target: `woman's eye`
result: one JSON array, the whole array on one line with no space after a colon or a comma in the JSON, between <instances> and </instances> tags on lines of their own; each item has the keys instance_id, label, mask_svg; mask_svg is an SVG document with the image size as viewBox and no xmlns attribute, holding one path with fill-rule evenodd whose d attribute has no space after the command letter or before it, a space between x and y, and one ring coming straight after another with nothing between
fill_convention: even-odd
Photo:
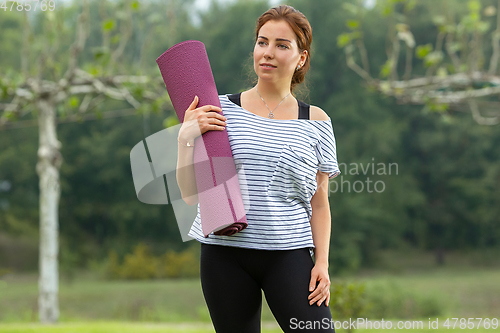
<instances>
[{"instance_id":1,"label":"woman's eye","mask_svg":"<svg viewBox=\"0 0 500 333\"><path fill-rule=\"evenodd\" d=\"M281 47L285 49L288 49L288 46L284 44L280 44L279 47Z\"/></svg>"},{"instance_id":2,"label":"woman's eye","mask_svg":"<svg viewBox=\"0 0 500 333\"><path fill-rule=\"evenodd\" d=\"M259 45L263 45L266 43L263 41L258 41L257 44Z\"/></svg>"}]
</instances>

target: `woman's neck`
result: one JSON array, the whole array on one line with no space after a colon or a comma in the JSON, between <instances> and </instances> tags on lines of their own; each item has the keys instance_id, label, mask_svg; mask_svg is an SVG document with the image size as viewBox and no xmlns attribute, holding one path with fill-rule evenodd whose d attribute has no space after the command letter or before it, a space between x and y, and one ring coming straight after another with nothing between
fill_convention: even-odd
<instances>
[{"instance_id":1,"label":"woman's neck","mask_svg":"<svg viewBox=\"0 0 500 333\"><path fill-rule=\"evenodd\" d=\"M268 104L275 104L279 103L282 99L290 93L290 86L285 86L283 85L279 86L273 83L269 82L264 82L259 80L255 87L254 87L266 102Z\"/></svg>"}]
</instances>

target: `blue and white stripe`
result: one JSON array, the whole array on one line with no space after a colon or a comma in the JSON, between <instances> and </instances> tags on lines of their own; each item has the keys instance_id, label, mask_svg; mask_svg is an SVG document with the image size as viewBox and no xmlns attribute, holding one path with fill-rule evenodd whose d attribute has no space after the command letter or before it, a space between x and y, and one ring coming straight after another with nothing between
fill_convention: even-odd
<instances>
[{"instance_id":1,"label":"blue and white stripe","mask_svg":"<svg viewBox=\"0 0 500 333\"><path fill-rule=\"evenodd\" d=\"M226 95L218 95L227 124L226 128L237 172L246 212L248 227L232 236L221 236L210 234L208 238L204 237L201 228L200 208L198 203L198 213L188 235L203 243L224 245L256 249L281 250L308 247L311 254L314 246L310 224L312 209L310 201L317 189L316 174L318 170L328 173L330 179L340 174L337 161L335 140L331 120L316 120L298 119L284 120L264 118L244 109L230 101Z\"/></svg>"}]
</instances>

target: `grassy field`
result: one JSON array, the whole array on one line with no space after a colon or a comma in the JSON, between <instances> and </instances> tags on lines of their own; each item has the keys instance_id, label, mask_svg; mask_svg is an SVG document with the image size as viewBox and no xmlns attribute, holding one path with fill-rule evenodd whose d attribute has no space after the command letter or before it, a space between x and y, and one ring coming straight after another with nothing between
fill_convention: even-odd
<instances>
[{"instance_id":1,"label":"grassy field","mask_svg":"<svg viewBox=\"0 0 500 333\"><path fill-rule=\"evenodd\" d=\"M130 323L122 322L118 323L108 322L94 322L92 323L66 323L60 324L50 327L38 324L0 324L0 333L175 333L179 332L184 333L214 333L215 331L211 324L205 324L181 323L177 324L139 323ZM437 329L430 329L426 327L418 329L397 329L396 332L407 333L413 332L428 333L439 333L459 331L465 331L459 328L451 329L444 327ZM275 324L270 323L263 324L262 333L280 333L284 332ZM498 329L487 329L483 328L479 329L465 330L476 333L483 333L498 332ZM390 329L368 329L360 328L356 331L367 333L374 333L382 331L387 331ZM347 331L341 328L336 330L337 333L342 333ZM395 322L391 331L395 330L397 322ZM427 321L423 322L427 325ZM297 329L297 331L305 331Z\"/></svg>"},{"instance_id":2,"label":"grassy field","mask_svg":"<svg viewBox=\"0 0 500 333\"><path fill-rule=\"evenodd\" d=\"M59 323L53 326L37 325L38 274L7 275L0 278L0 333L47 333L58 332L65 333L190 332L214 332L202 293L199 279L143 281L108 281L99 279L93 272L79 272L72 280L60 279L59 300L61 314ZM410 268L405 268L393 255L383 271L362 271L356 276L332 277L332 284L342 281L364 282L370 295L377 295L374 313L381 314L368 319L376 321L393 317L395 327L397 320L414 320L420 317L424 324L424 329L397 330L401 332L413 331L426 332L445 332L461 330L448 328L428 329L428 317L424 315L415 316L414 298L419 298L424 306L438 308L440 325L447 318L500 318L500 269L449 264L442 268L430 267L425 264L419 265L413 261ZM262 320L264 333L281 332L263 296ZM470 332L499 332L500 328L480 329L464 329ZM378 332L382 329L360 329L360 332ZM405 256L407 266L411 258ZM384 315L398 312L398 316ZM346 332L342 328L337 333Z\"/></svg>"},{"instance_id":3,"label":"grassy field","mask_svg":"<svg viewBox=\"0 0 500 333\"><path fill-rule=\"evenodd\" d=\"M55 327L44 327L38 324L0 324L0 332L3 333L175 333L179 332L184 333L207 333L215 332L211 324L169 324L147 323L123 323L125 322L115 323L110 322L106 323L70 323L60 324ZM271 329L263 328L262 333L280 333L283 331L278 328Z\"/></svg>"}]
</instances>

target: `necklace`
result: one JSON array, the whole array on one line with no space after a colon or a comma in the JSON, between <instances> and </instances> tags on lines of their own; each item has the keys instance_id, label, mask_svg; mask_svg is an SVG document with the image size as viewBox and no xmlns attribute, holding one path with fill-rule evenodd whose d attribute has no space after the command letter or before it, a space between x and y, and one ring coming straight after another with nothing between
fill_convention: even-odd
<instances>
[{"instance_id":1,"label":"necklace","mask_svg":"<svg viewBox=\"0 0 500 333\"><path fill-rule=\"evenodd\" d=\"M272 110L271 111L267 104L262 97L259 92L256 86L256 90L259 96L264 103L266 107L267 107L270 112L268 116L270 118L274 118L274 116L273 112L291 93L291 92L283 98L279 104Z\"/></svg>"}]
</instances>

